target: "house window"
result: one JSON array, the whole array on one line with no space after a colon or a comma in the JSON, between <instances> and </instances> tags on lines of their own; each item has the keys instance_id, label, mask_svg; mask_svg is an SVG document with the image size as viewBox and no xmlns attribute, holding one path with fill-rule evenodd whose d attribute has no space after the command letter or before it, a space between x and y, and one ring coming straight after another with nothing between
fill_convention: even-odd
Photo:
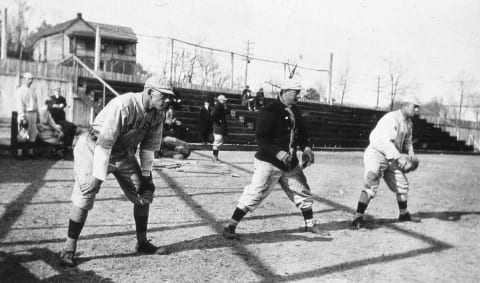
<instances>
[{"instance_id":1,"label":"house window","mask_svg":"<svg viewBox=\"0 0 480 283\"><path fill-rule=\"evenodd\" d=\"M118 53L121 54L125 54L125 45L120 44L119 46L118 44Z\"/></svg>"},{"instance_id":2,"label":"house window","mask_svg":"<svg viewBox=\"0 0 480 283\"><path fill-rule=\"evenodd\" d=\"M101 51L104 52L107 50L107 46L106 43L102 43L101 46Z\"/></svg>"}]
</instances>

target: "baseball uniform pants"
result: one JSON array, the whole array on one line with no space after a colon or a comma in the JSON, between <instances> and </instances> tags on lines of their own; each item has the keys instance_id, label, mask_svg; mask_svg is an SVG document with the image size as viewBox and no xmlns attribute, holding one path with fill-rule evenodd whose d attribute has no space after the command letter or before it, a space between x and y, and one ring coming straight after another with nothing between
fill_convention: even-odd
<instances>
[{"instance_id":1,"label":"baseball uniform pants","mask_svg":"<svg viewBox=\"0 0 480 283\"><path fill-rule=\"evenodd\" d=\"M364 165L365 169L364 178L364 187L363 191L367 193L370 198L374 198L377 192L380 180L382 177L391 191L400 194L407 194L409 190L409 183L406 176L399 168L396 162L389 162L386 158L384 154L368 146L364 153Z\"/></svg>"},{"instance_id":2,"label":"baseball uniform pants","mask_svg":"<svg viewBox=\"0 0 480 283\"><path fill-rule=\"evenodd\" d=\"M252 177L251 183L245 187L242 195L239 200L238 207L243 210L253 211L271 192L278 182L291 201L299 208L303 210L311 208L313 203L312 195L305 176L300 166L297 167L288 172L284 172L271 164L257 159L254 159L254 168L255 170Z\"/></svg>"}]
</instances>

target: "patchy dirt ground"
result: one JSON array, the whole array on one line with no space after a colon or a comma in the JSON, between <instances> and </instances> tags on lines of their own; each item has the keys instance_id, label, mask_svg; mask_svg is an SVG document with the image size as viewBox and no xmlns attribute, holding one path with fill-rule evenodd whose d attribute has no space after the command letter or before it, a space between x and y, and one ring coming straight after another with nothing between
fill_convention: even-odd
<instances>
[{"instance_id":1,"label":"patchy dirt ground","mask_svg":"<svg viewBox=\"0 0 480 283\"><path fill-rule=\"evenodd\" d=\"M433 155L420 155L421 168L410 175L411 189L410 210L423 218L422 223L395 223L398 211L394 195L382 184L380 192L367 211L370 219L368 229L357 231L350 230L349 224L362 186L362 153L317 153L317 163L305 171L315 196L314 217L335 237L331 240L299 232L299 228L303 223L301 215L278 187L256 212L248 215L238 228L243 237L241 241L227 241L220 236L222 225L231 215L244 186L249 182L252 171L253 152L221 152L220 156L226 163L214 166L210 160L210 152L198 151L185 162L164 159L156 161L154 180L157 188L155 201L151 209L149 238L156 244L169 246L174 252L166 256L139 256L134 253L135 237L132 205L123 196L114 179L110 179L105 183L89 216L78 246L79 264L74 268L58 267L57 253L62 247L67 231L70 192L73 182L72 162L43 160L23 161L0 157L0 282L230 282L478 282L480 278L480 191L479 184L480 160L478 156Z\"/></svg>"}]
</instances>

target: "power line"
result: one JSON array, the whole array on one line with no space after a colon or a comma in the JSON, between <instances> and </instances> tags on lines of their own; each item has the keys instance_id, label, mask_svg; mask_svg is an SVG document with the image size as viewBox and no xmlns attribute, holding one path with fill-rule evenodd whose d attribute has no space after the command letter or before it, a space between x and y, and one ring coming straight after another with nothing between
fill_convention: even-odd
<instances>
[{"instance_id":1,"label":"power line","mask_svg":"<svg viewBox=\"0 0 480 283\"><path fill-rule=\"evenodd\" d=\"M181 43L199 48L205 49L218 52L232 54L242 57L246 59L264 62L284 65L285 64L289 64L288 62L284 62L275 60L266 59L255 57L249 56L248 54L244 54L227 50L210 47L205 46L198 44L193 43L178 39L177 38L161 36L157 36L141 34L137 34L137 36L160 39L177 41ZM324 69L318 69L310 67L303 66L297 65L297 68L306 70L322 72L327 72L330 70Z\"/></svg>"}]
</instances>

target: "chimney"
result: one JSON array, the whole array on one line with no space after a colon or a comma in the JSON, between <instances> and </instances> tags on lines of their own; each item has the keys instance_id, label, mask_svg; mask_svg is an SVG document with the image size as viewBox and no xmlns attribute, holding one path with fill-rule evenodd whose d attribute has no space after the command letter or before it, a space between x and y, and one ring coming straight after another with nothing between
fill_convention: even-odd
<instances>
[{"instance_id":1,"label":"chimney","mask_svg":"<svg viewBox=\"0 0 480 283\"><path fill-rule=\"evenodd\" d=\"M82 13L77 13L77 17L78 19L82 19Z\"/></svg>"}]
</instances>

